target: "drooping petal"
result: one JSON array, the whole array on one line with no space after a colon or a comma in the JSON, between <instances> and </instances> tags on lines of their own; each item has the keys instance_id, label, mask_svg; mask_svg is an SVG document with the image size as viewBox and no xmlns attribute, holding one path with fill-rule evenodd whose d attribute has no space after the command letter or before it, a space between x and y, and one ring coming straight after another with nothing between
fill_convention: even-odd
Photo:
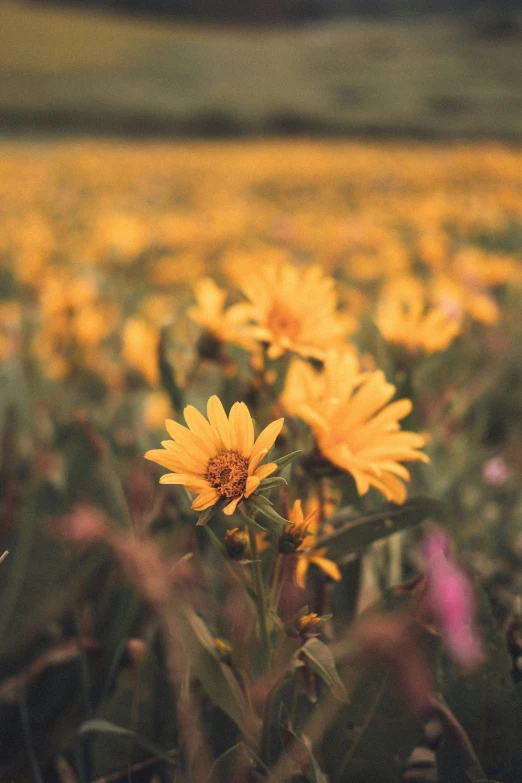
<instances>
[{"instance_id":1,"label":"drooping petal","mask_svg":"<svg viewBox=\"0 0 522 783\"><path fill-rule=\"evenodd\" d=\"M335 581L340 581L342 577L341 572L337 564L330 560L324 557L316 556L311 556L309 561L317 566L332 579Z\"/></svg>"},{"instance_id":2,"label":"drooping petal","mask_svg":"<svg viewBox=\"0 0 522 783\"><path fill-rule=\"evenodd\" d=\"M238 504L241 500L243 496L239 496L231 501L228 505L224 507L223 511L226 515L231 516L235 511Z\"/></svg>"},{"instance_id":3,"label":"drooping petal","mask_svg":"<svg viewBox=\"0 0 522 783\"><path fill-rule=\"evenodd\" d=\"M201 511L213 505L218 501L220 496L216 489L210 489L201 493L193 502L191 506L192 510Z\"/></svg>"},{"instance_id":4,"label":"drooping petal","mask_svg":"<svg viewBox=\"0 0 522 783\"><path fill-rule=\"evenodd\" d=\"M256 490L260 483L260 479L256 476L249 476L247 479L245 489L245 493L244 493L247 498Z\"/></svg>"},{"instance_id":5,"label":"drooping petal","mask_svg":"<svg viewBox=\"0 0 522 783\"><path fill-rule=\"evenodd\" d=\"M299 557L296 566L295 574L296 580L297 585L303 589L305 588L306 584L306 575L308 570L309 562L308 558L304 555Z\"/></svg>"}]
</instances>

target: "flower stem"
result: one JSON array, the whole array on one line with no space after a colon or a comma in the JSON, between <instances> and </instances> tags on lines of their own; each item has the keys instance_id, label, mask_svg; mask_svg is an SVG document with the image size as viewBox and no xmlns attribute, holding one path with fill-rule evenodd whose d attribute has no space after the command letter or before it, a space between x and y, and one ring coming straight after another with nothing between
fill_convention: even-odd
<instances>
[{"instance_id":1,"label":"flower stem","mask_svg":"<svg viewBox=\"0 0 522 783\"><path fill-rule=\"evenodd\" d=\"M264 584L262 574L262 565L258 558L256 535L255 531L249 526L248 529L251 553L253 563L256 600L260 630L262 644L265 656L265 664L268 664L270 657L270 644L267 623L267 611Z\"/></svg>"}]
</instances>

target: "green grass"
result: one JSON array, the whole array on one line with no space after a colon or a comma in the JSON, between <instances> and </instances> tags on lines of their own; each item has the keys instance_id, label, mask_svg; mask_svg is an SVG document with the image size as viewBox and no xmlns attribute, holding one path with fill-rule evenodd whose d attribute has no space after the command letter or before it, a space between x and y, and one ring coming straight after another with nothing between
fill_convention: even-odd
<instances>
[{"instance_id":1,"label":"green grass","mask_svg":"<svg viewBox=\"0 0 522 783\"><path fill-rule=\"evenodd\" d=\"M155 23L56 9L0 4L0 120L20 116L43 123L75 120L79 130L99 124L101 130L124 124L128 129L159 125L165 130L199 130L218 122L225 131L253 132L314 129L352 132L413 133L431 136L474 136L522 138L522 62L519 39L481 40L455 19L420 19L409 23L398 21L347 20L311 28L251 30L183 25L168 21Z\"/></svg>"}]
</instances>

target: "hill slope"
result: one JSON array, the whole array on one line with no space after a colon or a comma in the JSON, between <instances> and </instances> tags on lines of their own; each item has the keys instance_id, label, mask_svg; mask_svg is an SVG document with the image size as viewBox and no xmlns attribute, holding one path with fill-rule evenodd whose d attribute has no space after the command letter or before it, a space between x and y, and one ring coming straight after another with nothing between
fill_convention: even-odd
<instances>
[{"instance_id":1,"label":"hill slope","mask_svg":"<svg viewBox=\"0 0 522 783\"><path fill-rule=\"evenodd\" d=\"M203 132L215 130L224 133L305 131L394 133L433 136L473 136L522 138L522 62L519 39L496 41L479 40L453 19L419 19L415 22L355 20L308 28L260 31L184 25L169 22L149 23L76 11L2 3L0 7L0 129L8 130L27 126L107 132Z\"/></svg>"}]
</instances>

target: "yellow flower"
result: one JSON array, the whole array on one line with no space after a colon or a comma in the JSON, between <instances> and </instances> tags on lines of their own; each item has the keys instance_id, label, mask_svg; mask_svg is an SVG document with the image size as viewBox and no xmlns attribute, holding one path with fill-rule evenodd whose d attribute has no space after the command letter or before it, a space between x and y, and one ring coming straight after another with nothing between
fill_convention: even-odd
<instances>
[{"instance_id":1,"label":"yellow flower","mask_svg":"<svg viewBox=\"0 0 522 783\"><path fill-rule=\"evenodd\" d=\"M296 414L311 426L318 447L323 456L336 466L353 474L359 495L365 494L371 485L383 493L388 500L402 504L406 498L406 489L402 481L410 481L410 474L400 461L429 461L427 456L418 450L427 442L421 434L400 430L400 420L409 414L412 408L411 400L403 399L389 403L396 391L395 386L387 382L382 371L360 373L356 357L352 354L340 355L331 351L327 356L323 372L317 375L304 361L295 365L290 382L301 385L314 394L306 401L294 389L285 389L283 400L291 413ZM288 400L292 407L288 408Z\"/></svg>"},{"instance_id":2,"label":"yellow flower","mask_svg":"<svg viewBox=\"0 0 522 783\"><path fill-rule=\"evenodd\" d=\"M382 335L388 342L403 346L411 353L421 351L429 354L446 349L462 330L462 314L460 309L451 310L440 306L429 306L423 284L413 278L399 278L386 286L381 294L377 309L376 323Z\"/></svg>"},{"instance_id":3,"label":"yellow flower","mask_svg":"<svg viewBox=\"0 0 522 783\"><path fill-rule=\"evenodd\" d=\"M282 428L284 419L278 419L267 426L255 441L253 422L245 403L236 402L232 407L228 418L220 400L214 395L208 400L207 411L208 421L197 409L190 405L185 408L184 413L188 428L172 420L166 420L166 427L173 440L163 442L164 449L152 450L146 453L146 457L173 471L160 478L160 483L184 485L188 491L198 495L191 505L194 510L201 511L214 505L222 498L228 502L223 510L226 515L232 515L242 498L248 498L257 488L262 480L277 469L276 463L259 464L273 445Z\"/></svg>"},{"instance_id":4,"label":"yellow flower","mask_svg":"<svg viewBox=\"0 0 522 783\"><path fill-rule=\"evenodd\" d=\"M304 356L322 360L329 348L341 342L356 326L355 319L337 312L337 296L332 278L324 275L321 268L316 265L298 267L287 263L276 264L267 264L256 273L251 271L242 285L242 290L251 303L251 316L256 325L245 329L245 333L258 340L269 344L268 353L269 358L278 358L287 351L294 351Z\"/></svg>"},{"instance_id":5,"label":"yellow flower","mask_svg":"<svg viewBox=\"0 0 522 783\"><path fill-rule=\"evenodd\" d=\"M298 557L296 569L296 582L300 587L305 588L306 575L310 564L314 564L335 581L340 581L341 573L337 564L325 557L327 551L325 547L316 550L319 522L319 508L315 507L304 517L301 501L296 499L289 516L290 522L295 526L296 530L303 531L303 537L296 551ZM291 526L286 526L285 534L287 530Z\"/></svg>"},{"instance_id":6,"label":"yellow flower","mask_svg":"<svg viewBox=\"0 0 522 783\"><path fill-rule=\"evenodd\" d=\"M247 348L254 348L253 340L246 339L239 330L250 318L250 306L246 304L236 304L225 309L225 303L227 295L226 291L219 288L212 278L204 277L197 281L194 287L194 291L197 304L188 309L188 315L197 323L206 329L220 344L229 342L242 345Z\"/></svg>"},{"instance_id":7,"label":"yellow flower","mask_svg":"<svg viewBox=\"0 0 522 783\"><path fill-rule=\"evenodd\" d=\"M431 283L433 300L443 309L456 312L466 312L474 320L487 325L492 325L497 323L500 317L500 309L495 300L483 289L469 286L445 276L440 276Z\"/></svg>"},{"instance_id":8,"label":"yellow flower","mask_svg":"<svg viewBox=\"0 0 522 783\"><path fill-rule=\"evenodd\" d=\"M140 371L151 385L156 383L159 374L158 365L158 353L159 333L157 329L143 318L136 316L128 319L123 327L122 338L123 356L128 365Z\"/></svg>"}]
</instances>

